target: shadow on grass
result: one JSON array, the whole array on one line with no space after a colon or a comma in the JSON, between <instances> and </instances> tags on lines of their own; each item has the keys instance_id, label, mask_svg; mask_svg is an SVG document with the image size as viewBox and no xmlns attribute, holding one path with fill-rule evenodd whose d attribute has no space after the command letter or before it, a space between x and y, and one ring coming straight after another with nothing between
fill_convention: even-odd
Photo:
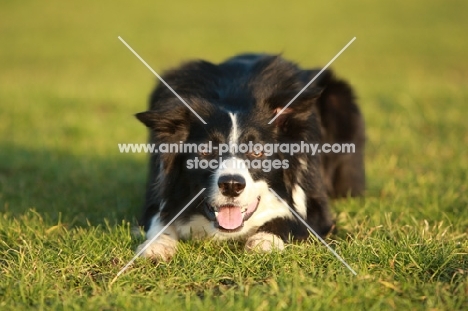
<instances>
[{"instance_id":1,"label":"shadow on grass","mask_svg":"<svg viewBox=\"0 0 468 311\"><path fill-rule=\"evenodd\" d=\"M125 155L119 154L108 157L71 155L66 152L43 150L30 150L10 144L1 143L0 148L0 212L8 212L14 216L18 216L32 209L36 211L52 222L60 221L75 226L103 224L106 220L111 224L117 224L124 220L136 223L136 219L140 213L144 195L146 172L146 161L135 159L135 155Z\"/></svg>"}]
</instances>

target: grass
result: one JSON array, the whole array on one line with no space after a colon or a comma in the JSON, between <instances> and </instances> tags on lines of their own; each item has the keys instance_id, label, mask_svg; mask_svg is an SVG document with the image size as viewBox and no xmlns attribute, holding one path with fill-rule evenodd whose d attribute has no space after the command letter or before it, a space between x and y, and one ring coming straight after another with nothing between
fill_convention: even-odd
<instances>
[{"instance_id":1,"label":"grass","mask_svg":"<svg viewBox=\"0 0 468 311\"><path fill-rule=\"evenodd\" d=\"M464 13L468 8L466 1L443 3L421 1L377 3L373 1L283 2L279 1L233 2L185 1L157 4L150 0L128 5L119 1L82 1L77 3L54 1L3 1L0 5L0 276L0 310L56 309L61 310L183 309L194 310L379 310L383 309L456 310L468 309L468 178L467 71L465 30L468 26ZM142 237L130 233L142 204L146 170L146 155L118 154L117 143L146 141L146 130L131 115L145 109L147 97L156 80L149 71L116 39L120 34L158 73L191 57L219 61L242 51L279 52L305 66L325 65L354 35L358 39L333 65L334 70L351 81L356 88L367 125L366 163L368 188L366 200L345 200L332 202L340 231L327 240L359 274L355 277L320 244L290 245L284 252L267 255L244 254L240 243L184 242L172 263L156 265L141 259L111 286L110 281L130 258Z\"/></svg>"}]
</instances>

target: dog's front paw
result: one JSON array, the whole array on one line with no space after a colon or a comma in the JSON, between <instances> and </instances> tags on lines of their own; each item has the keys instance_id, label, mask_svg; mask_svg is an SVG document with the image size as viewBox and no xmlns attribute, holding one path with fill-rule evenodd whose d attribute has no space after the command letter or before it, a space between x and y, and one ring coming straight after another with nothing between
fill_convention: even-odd
<instances>
[{"instance_id":1,"label":"dog's front paw","mask_svg":"<svg viewBox=\"0 0 468 311\"><path fill-rule=\"evenodd\" d=\"M284 243L281 238L273 234L265 232L259 232L248 238L245 245L245 249L248 251L259 252L270 252L274 250L284 250Z\"/></svg>"},{"instance_id":2,"label":"dog's front paw","mask_svg":"<svg viewBox=\"0 0 468 311\"><path fill-rule=\"evenodd\" d=\"M145 241L145 242L138 246L136 252L138 253L144 248L146 249L142 252L140 256L152 259L158 261L163 261L167 262L174 256L177 250L177 241L168 235L163 234L150 244L150 240Z\"/></svg>"}]
</instances>

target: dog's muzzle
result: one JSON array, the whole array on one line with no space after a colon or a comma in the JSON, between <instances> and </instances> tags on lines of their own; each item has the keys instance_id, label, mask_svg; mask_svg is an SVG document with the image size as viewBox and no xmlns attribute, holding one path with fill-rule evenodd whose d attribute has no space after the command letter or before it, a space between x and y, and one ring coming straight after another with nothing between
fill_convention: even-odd
<instances>
[{"instance_id":1,"label":"dog's muzzle","mask_svg":"<svg viewBox=\"0 0 468 311\"><path fill-rule=\"evenodd\" d=\"M205 203L205 212L209 219L213 221L215 226L220 230L226 232L233 232L240 231L243 226L245 221L249 219L257 209L260 202L261 197L259 196L256 200L247 205L242 206L236 203L231 203L223 204L219 206L213 206L209 203Z\"/></svg>"}]
</instances>

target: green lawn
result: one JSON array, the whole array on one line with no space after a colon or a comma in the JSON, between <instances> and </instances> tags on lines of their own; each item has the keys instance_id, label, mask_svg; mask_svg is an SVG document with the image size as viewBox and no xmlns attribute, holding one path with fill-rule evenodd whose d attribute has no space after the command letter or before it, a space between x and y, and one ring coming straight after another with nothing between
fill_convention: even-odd
<instances>
[{"instance_id":1,"label":"green lawn","mask_svg":"<svg viewBox=\"0 0 468 311\"><path fill-rule=\"evenodd\" d=\"M468 310L468 80L467 1L293 1L186 1L125 3L121 1L4 1L0 5L0 310L58 309L73 310L383 310ZM327 241L359 273L355 277L319 242L290 246L283 252L269 255L245 254L240 244L201 242L182 243L178 254L171 263L156 265L141 259L111 285L110 281L132 256L142 237L131 233L143 201L147 162L144 154L119 154L117 143L146 141L146 130L132 115L146 108L147 99L156 79L116 37L121 36L159 73L188 59L201 58L217 62L244 51L280 53L304 66L324 66L354 35L358 39L332 64L336 72L350 81L356 89L367 126L367 194L365 200L343 200L332 203L339 231Z\"/></svg>"}]
</instances>

